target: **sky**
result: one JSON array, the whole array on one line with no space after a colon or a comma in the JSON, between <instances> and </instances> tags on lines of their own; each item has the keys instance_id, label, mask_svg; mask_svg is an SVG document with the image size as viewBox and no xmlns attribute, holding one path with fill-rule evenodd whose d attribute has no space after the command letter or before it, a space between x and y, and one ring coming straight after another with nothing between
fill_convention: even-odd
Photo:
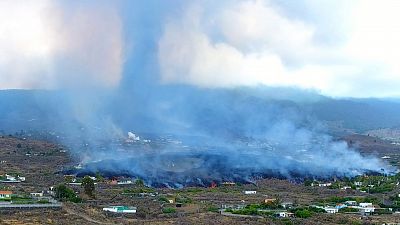
<instances>
[{"instance_id":1,"label":"sky","mask_svg":"<svg viewBox=\"0 0 400 225\"><path fill-rule=\"evenodd\" d=\"M167 86L176 84L215 89L268 86L273 87L291 87L315 91L323 95L335 97L400 97L400 65L397 61L400 57L400 13L400 1L394 0L334 0L290 0L231 0L213 1L209 0L133 1L94 1L2 0L0 4L0 89L44 89L101 88L112 89L144 82Z\"/></svg>"}]
</instances>

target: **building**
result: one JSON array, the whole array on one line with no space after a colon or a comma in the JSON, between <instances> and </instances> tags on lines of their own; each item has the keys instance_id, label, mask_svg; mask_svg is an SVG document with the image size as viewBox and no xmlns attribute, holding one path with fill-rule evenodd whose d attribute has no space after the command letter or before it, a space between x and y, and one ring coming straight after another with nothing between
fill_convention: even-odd
<instances>
[{"instance_id":1,"label":"building","mask_svg":"<svg viewBox=\"0 0 400 225\"><path fill-rule=\"evenodd\" d=\"M286 218L290 217L294 217L294 213L286 212L277 212L276 214L275 212L275 217Z\"/></svg>"},{"instance_id":2,"label":"building","mask_svg":"<svg viewBox=\"0 0 400 225\"><path fill-rule=\"evenodd\" d=\"M109 207L103 208L103 211L117 213L135 213L137 212L137 208L136 207L120 206L111 206Z\"/></svg>"},{"instance_id":3,"label":"building","mask_svg":"<svg viewBox=\"0 0 400 225\"><path fill-rule=\"evenodd\" d=\"M268 198L264 200L264 203L268 204L269 203L273 203L277 201L277 199L275 198Z\"/></svg>"},{"instance_id":4,"label":"building","mask_svg":"<svg viewBox=\"0 0 400 225\"><path fill-rule=\"evenodd\" d=\"M359 213L360 211L361 215L372 215L375 211L375 207L371 206L367 206L369 207L360 207L359 209Z\"/></svg>"},{"instance_id":5,"label":"building","mask_svg":"<svg viewBox=\"0 0 400 225\"><path fill-rule=\"evenodd\" d=\"M349 186L345 186L340 189L342 190L353 189Z\"/></svg>"},{"instance_id":6,"label":"building","mask_svg":"<svg viewBox=\"0 0 400 225\"><path fill-rule=\"evenodd\" d=\"M244 209L246 205L244 204L222 204L221 207L221 209L228 209L239 210Z\"/></svg>"},{"instance_id":7,"label":"building","mask_svg":"<svg viewBox=\"0 0 400 225\"><path fill-rule=\"evenodd\" d=\"M347 201L344 203L348 206L356 206L357 204L357 202L355 201Z\"/></svg>"},{"instance_id":8,"label":"building","mask_svg":"<svg viewBox=\"0 0 400 225\"><path fill-rule=\"evenodd\" d=\"M256 191L244 191L244 194L248 195L255 194L258 192Z\"/></svg>"},{"instance_id":9,"label":"building","mask_svg":"<svg viewBox=\"0 0 400 225\"><path fill-rule=\"evenodd\" d=\"M321 183L317 185L320 187L328 187L332 185L332 183Z\"/></svg>"},{"instance_id":10,"label":"building","mask_svg":"<svg viewBox=\"0 0 400 225\"><path fill-rule=\"evenodd\" d=\"M133 181L131 180L121 180L116 183L119 185L128 185L133 184Z\"/></svg>"},{"instance_id":11,"label":"building","mask_svg":"<svg viewBox=\"0 0 400 225\"><path fill-rule=\"evenodd\" d=\"M359 206L364 208L367 207L372 207L372 203L360 203Z\"/></svg>"},{"instance_id":12,"label":"building","mask_svg":"<svg viewBox=\"0 0 400 225\"><path fill-rule=\"evenodd\" d=\"M30 196L35 198L42 197L43 197L44 192L43 194L43 192L38 192L36 193L30 193Z\"/></svg>"},{"instance_id":13,"label":"building","mask_svg":"<svg viewBox=\"0 0 400 225\"><path fill-rule=\"evenodd\" d=\"M283 208L287 209L293 207L293 202L291 201L284 201L280 204Z\"/></svg>"},{"instance_id":14,"label":"building","mask_svg":"<svg viewBox=\"0 0 400 225\"><path fill-rule=\"evenodd\" d=\"M11 200L11 197L13 193L10 191L0 191L0 200Z\"/></svg>"},{"instance_id":15,"label":"building","mask_svg":"<svg viewBox=\"0 0 400 225\"><path fill-rule=\"evenodd\" d=\"M234 186L237 184L234 182L223 182L222 185L227 186Z\"/></svg>"},{"instance_id":16,"label":"building","mask_svg":"<svg viewBox=\"0 0 400 225\"><path fill-rule=\"evenodd\" d=\"M324 208L324 210L328 213L333 214L337 213L339 209L335 207L328 207L330 206Z\"/></svg>"},{"instance_id":17,"label":"building","mask_svg":"<svg viewBox=\"0 0 400 225\"><path fill-rule=\"evenodd\" d=\"M355 184L354 185L358 186L362 186L363 183L358 181L357 181L353 183Z\"/></svg>"}]
</instances>

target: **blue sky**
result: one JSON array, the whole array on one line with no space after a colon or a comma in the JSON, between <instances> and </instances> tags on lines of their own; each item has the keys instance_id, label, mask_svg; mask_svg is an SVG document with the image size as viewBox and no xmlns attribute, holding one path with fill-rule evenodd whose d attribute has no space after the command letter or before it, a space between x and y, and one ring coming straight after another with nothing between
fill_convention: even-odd
<instances>
[{"instance_id":1,"label":"blue sky","mask_svg":"<svg viewBox=\"0 0 400 225\"><path fill-rule=\"evenodd\" d=\"M50 1L44 0L32 1L6 0L0 2L0 89L54 89L92 87L113 88L132 85L143 82L159 85L181 84L203 88L218 88L253 87L257 86L290 87L312 90L327 96L344 97L400 97L400 67L398 63L400 56L400 34L399 17L400 2L395 0L331 1L303 0L299 1L263 0L199 1L163 1L159 0L143 1Z\"/></svg>"}]
</instances>

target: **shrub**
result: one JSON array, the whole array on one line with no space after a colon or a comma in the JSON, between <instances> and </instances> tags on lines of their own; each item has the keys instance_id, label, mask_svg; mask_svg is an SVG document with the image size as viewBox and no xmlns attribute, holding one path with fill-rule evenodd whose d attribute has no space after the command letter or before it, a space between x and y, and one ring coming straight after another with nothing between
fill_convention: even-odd
<instances>
[{"instance_id":1,"label":"shrub","mask_svg":"<svg viewBox=\"0 0 400 225\"><path fill-rule=\"evenodd\" d=\"M168 208L163 208L162 212L165 213L175 213L176 211L176 209L175 208L167 207Z\"/></svg>"},{"instance_id":2,"label":"shrub","mask_svg":"<svg viewBox=\"0 0 400 225\"><path fill-rule=\"evenodd\" d=\"M297 210L295 213L296 217L303 218L308 218L312 216L312 212L306 209L299 209L301 210Z\"/></svg>"}]
</instances>

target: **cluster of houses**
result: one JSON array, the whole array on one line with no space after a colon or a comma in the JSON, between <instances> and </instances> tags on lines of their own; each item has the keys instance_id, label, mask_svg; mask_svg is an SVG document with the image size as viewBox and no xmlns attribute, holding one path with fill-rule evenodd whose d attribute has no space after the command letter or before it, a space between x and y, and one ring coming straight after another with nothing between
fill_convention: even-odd
<instances>
[{"instance_id":1,"label":"cluster of houses","mask_svg":"<svg viewBox=\"0 0 400 225\"><path fill-rule=\"evenodd\" d=\"M346 201L345 203L336 205L337 206L324 206L326 207L318 206L314 206L314 207L323 209L328 213L334 214L339 212L340 209L346 208L350 208L357 209L361 215L372 215L375 211L375 206L371 203L359 203L359 204L355 201Z\"/></svg>"},{"instance_id":2,"label":"cluster of houses","mask_svg":"<svg viewBox=\"0 0 400 225\"><path fill-rule=\"evenodd\" d=\"M10 174L6 174L2 176L0 176L0 182L5 183L18 183L23 182L27 179L24 177L19 175L15 176L9 175Z\"/></svg>"}]
</instances>

